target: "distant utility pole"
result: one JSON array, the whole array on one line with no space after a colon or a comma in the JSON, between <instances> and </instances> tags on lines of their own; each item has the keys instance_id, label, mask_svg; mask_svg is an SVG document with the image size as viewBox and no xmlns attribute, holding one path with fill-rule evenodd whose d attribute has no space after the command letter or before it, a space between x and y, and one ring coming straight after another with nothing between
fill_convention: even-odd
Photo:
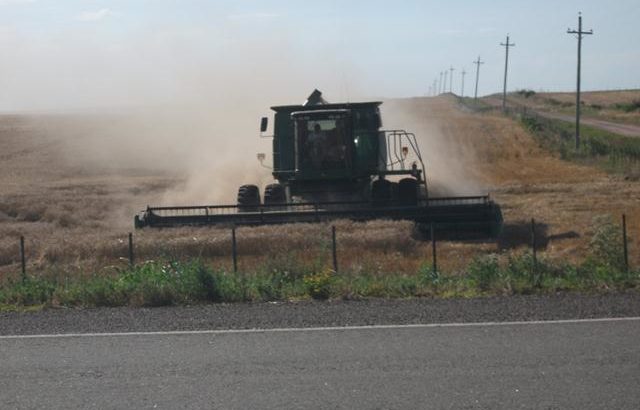
<instances>
[{"instance_id":1,"label":"distant utility pole","mask_svg":"<svg viewBox=\"0 0 640 410\"><path fill-rule=\"evenodd\" d=\"M446 93L446 86L447 82L448 70L444 70L444 77L443 92Z\"/></svg>"},{"instance_id":2,"label":"distant utility pole","mask_svg":"<svg viewBox=\"0 0 640 410\"><path fill-rule=\"evenodd\" d=\"M578 30L574 30L568 29L567 32L569 34L576 34L578 41L577 73L577 81L576 104L576 121L575 142L576 150L578 150L580 145L580 120L581 102L580 98L581 76L581 51L582 39L584 35L592 35L594 30L584 31L582 29L582 17L580 11L579 15Z\"/></svg>"},{"instance_id":3,"label":"distant utility pole","mask_svg":"<svg viewBox=\"0 0 640 410\"><path fill-rule=\"evenodd\" d=\"M438 89L438 94L441 94L442 92L442 84L443 72L440 72L439 84Z\"/></svg>"},{"instance_id":4,"label":"distant utility pole","mask_svg":"<svg viewBox=\"0 0 640 410\"><path fill-rule=\"evenodd\" d=\"M462 80L461 85L461 97L464 98L464 78L466 74L466 72L464 68L463 68L461 72L461 76Z\"/></svg>"},{"instance_id":5,"label":"distant utility pole","mask_svg":"<svg viewBox=\"0 0 640 410\"><path fill-rule=\"evenodd\" d=\"M432 90L433 92L432 91L432 96L436 96L437 94L437 80L438 82L437 77L435 80L434 78Z\"/></svg>"},{"instance_id":6,"label":"distant utility pole","mask_svg":"<svg viewBox=\"0 0 640 410\"><path fill-rule=\"evenodd\" d=\"M453 73L455 69L454 69L451 65L449 70L450 72L450 92L453 93L452 87L453 81Z\"/></svg>"},{"instance_id":7,"label":"distant utility pole","mask_svg":"<svg viewBox=\"0 0 640 410\"><path fill-rule=\"evenodd\" d=\"M479 75L480 65L485 63L483 61L482 63L480 56L478 56L478 60L473 62L475 65L476 63L476 76L475 89L474 100L477 100L478 88L479 79Z\"/></svg>"},{"instance_id":8,"label":"distant utility pole","mask_svg":"<svg viewBox=\"0 0 640 410\"><path fill-rule=\"evenodd\" d=\"M503 112L506 111L506 98L507 82L508 62L509 52L509 48L515 46L515 44L509 43L509 36L507 33L506 39L506 43L500 43L500 45L505 47L506 50L505 61L504 84L503 89L503 97L502 108Z\"/></svg>"}]
</instances>

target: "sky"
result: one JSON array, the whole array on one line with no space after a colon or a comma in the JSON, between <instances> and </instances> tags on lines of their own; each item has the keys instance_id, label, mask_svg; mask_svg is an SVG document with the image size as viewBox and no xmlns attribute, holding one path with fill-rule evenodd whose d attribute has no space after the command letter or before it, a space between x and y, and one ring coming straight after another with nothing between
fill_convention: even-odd
<instances>
[{"instance_id":1,"label":"sky","mask_svg":"<svg viewBox=\"0 0 640 410\"><path fill-rule=\"evenodd\" d=\"M595 31L583 41L583 90L640 88L640 30L635 29L640 18L639 0L593 1L452 0L448 1L302 1L107 0L0 0L0 111L72 109L154 104L208 99L214 93L226 93L235 105L258 93L263 100L281 104L301 100L314 88L322 89L330 101L419 96L425 95L441 71L454 67L453 92L460 94L462 69L466 70L465 95L472 91L475 78L474 61L479 55L485 63L480 69L479 95L502 91L505 49L500 46L508 33L515 46L510 51L508 88L542 91L571 91L575 90L577 39L565 31L577 28L579 10L584 14L584 29Z\"/></svg>"}]
</instances>

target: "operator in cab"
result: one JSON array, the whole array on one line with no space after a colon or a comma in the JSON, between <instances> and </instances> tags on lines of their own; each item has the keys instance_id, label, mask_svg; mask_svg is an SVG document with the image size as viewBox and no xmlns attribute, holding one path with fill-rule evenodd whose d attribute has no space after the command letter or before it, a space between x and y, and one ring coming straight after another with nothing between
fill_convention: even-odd
<instances>
[{"instance_id":1,"label":"operator in cab","mask_svg":"<svg viewBox=\"0 0 640 410\"><path fill-rule=\"evenodd\" d=\"M325 152L325 146L326 136L319 123L315 123L313 131L309 135L308 139L308 143L310 150L311 158L314 168L319 168L324 160Z\"/></svg>"}]
</instances>

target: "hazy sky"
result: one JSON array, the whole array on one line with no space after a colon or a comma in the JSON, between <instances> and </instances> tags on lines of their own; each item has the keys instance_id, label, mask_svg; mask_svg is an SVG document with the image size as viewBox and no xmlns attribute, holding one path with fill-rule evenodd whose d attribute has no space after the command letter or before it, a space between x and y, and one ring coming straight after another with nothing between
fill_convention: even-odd
<instances>
[{"instance_id":1,"label":"hazy sky","mask_svg":"<svg viewBox=\"0 0 640 410\"><path fill-rule=\"evenodd\" d=\"M280 93L273 99L283 99L319 87L333 100L424 95L441 70L454 66L454 92L460 92L460 69L466 68L465 92L471 92L475 73L472 61L480 55L485 62L481 69L479 93L486 94L501 91L505 49L499 46L508 32L517 46L510 51L509 89L573 90L575 86L576 41L566 28L577 28L577 11L583 11L585 29L593 28L595 35L586 37L583 44L583 89L640 88L640 0L607 1L502 1L288 1L116 0L0 0L0 110L67 108L170 101L198 94L201 81L209 84L208 94L221 82L233 83L236 89L250 87L254 93Z\"/></svg>"}]
</instances>

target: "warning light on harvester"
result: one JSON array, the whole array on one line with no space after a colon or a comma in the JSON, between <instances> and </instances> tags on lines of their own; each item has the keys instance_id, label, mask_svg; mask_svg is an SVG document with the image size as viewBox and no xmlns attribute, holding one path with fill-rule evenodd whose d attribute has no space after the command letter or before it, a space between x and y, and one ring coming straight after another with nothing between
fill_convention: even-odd
<instances>
[{"instance_id":1,"label":"warning light on harvester","mask_svg":"<svg viewBox=\"0 0 640 410\"><path fill-rule=\"evenodd\" d=\"M408 147L404 146L402 148L402 154L405 159L407 157L409 152Z\"/></svg>"}]
</instances>

